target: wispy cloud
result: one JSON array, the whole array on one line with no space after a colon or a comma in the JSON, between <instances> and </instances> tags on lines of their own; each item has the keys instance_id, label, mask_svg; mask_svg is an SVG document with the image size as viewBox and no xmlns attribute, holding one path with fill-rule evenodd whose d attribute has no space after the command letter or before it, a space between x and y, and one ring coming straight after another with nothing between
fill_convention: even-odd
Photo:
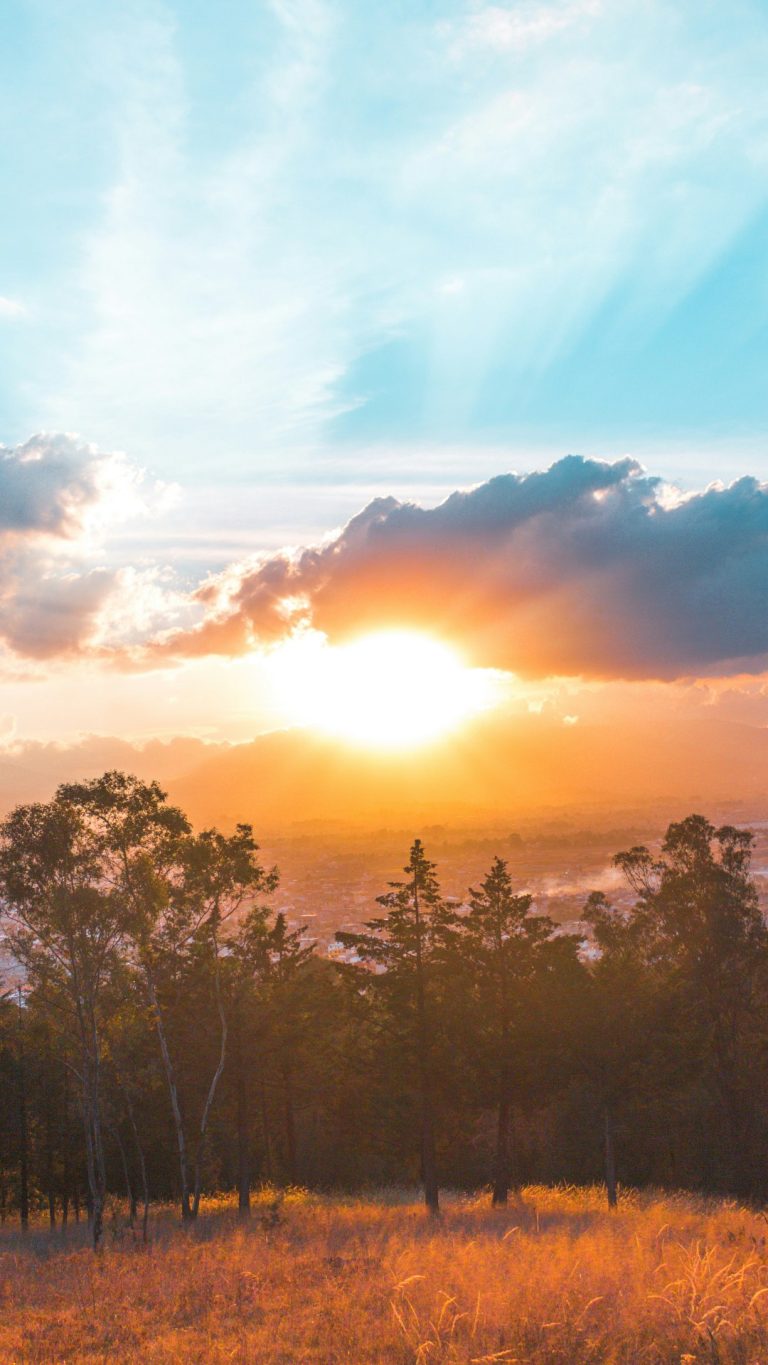
<instances>
[{"instance_id":1,"label":"wispy cloud","mask_svg":"<svg viewBox=\"0 0 768 1365\"><path fill-rule=\"evenodd\" d=\"M504 5L475 3L460 20L445 26L450 38L452 52L458 56L464 56L473 49L489 47L497 51L510 48L518 50L547 40L599 15L603 7L602 0L555 0L549 0L549 4L535 0L531 3L517 3Z\"/></svg>"},{"instance_id":2,"label":"wispy cloud","mask_svg":"<svg viewBox=\"0 0 768 1365\"><path fill-rule=\"evenodd\" d=\"M159 462L183 455L188 469L207 465L211 449L228 445L235 468L257 446L267 459L275 446L306 441L308 429L342 409L334 390L348 356L348 266L342 246L321 217L308 233L306 188L300 182L309 156L315 105L323 98L333 27L327 6L318 0L272 3L274 59L267 77L244 98L242 131L213 162L200 165L188 140L190 99L171 14L158 3L143 23L133 22L105 47L105 73L113 80L120 165L101 222L87 234L78 287L86 321L80 342L47 405L59 424L87 425L104 439L132 437L131 447Z\"/></svg>"},{"instance_id":3,"label":"wispy cloud","mask_svg":"<svg viewBox=\"0 0 768 1365\"><path fill-rule=\"evenodd\" d=\"M290 465L311 477L315 460L345 433L369 442L411 426L410 437L471 439L473 432L520 427L547 373L558 373L555 412L567 386L557 368L592 345L598 317L616 381L630 383L637 353L714 267L765 203L768 109L763 73L768 42L746 8L722 27L703 23L699 6L568 0L514 4L457 4L436 20L432 7L358 7L341 0L275 0L250 20L235 7L222 21L242 26L243 64L217 104L202 102L189 50L205 38L169 0L143 0L124 14L93 12L85 52L109 98L105 114L113 157L99 215L82 234L77 265L63 282L69 344L59 347L35 393L49 425L92 431L103 445L126 445L162 471L180 463L198 481L215 461L224 478ZM613 395L603 391L593 422L610 420ZM350 440L342 449L351 468L363 464Z\"/></svg>"}]
</instances>

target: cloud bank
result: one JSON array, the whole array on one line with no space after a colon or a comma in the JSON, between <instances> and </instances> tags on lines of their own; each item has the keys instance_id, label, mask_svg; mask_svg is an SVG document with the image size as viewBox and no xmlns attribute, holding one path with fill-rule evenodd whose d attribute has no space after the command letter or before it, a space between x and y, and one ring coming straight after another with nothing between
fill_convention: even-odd
<instances>
[{"instance_id":1,"label":"cloud bank","mask_svg":"<svg viewBox=\"0 0 768 1365\"><path fill-rule=\"evenodd\" d=\"M387 627L427 629L457 642L474 662L531 677L562 675L602 678L673 679L692 675L762 671L768 661L768 486L748 477L683 498L628 458L609 463L569 455L544 472L500 475L431 509L385 497L375 499L326 544L233 567L203 583L195 598L206 615L193 629L174 632L151 647L155 656L234 655L279 640L307 624L326 633L332 641Z\"/></svg>"},{"instance_id":2,"label":"cloud bank","mask_svg":"<svg viewBox=\"0 0 768 1365\"><path fill-rule=\"evenodd\" d=\"M105 613L125 617L119 599L126 585L126 571L135 600L141 597L135 572L89 562L106 529L146 506L139 492L142 474L119 455L104 453L65 434L41 434L14 448L0 447L0 645L27 658L44 660L75 654L94 644L103 633Z\"/></svg>"},{"instance_id":3,"label":"cloud bank","mask_svg":"<svg viewBox=\"0 0 768 1365\"><path fill-rule=\"evenodd\" d=\"M116 563L102 542L118 520L150 506L140 488L142 475L122 458L59 435L36 437L14 449L0 448L0 646L19 657L44 661L85 655L135 670L195 657L235 657L282 641L307 627L323 632L333 643L387 627L427 630L457 644L471 662L531 678L660 679L763 672L768 666L768 485L749 477L685 497L627 458L610 463L569 455L542 472L500 475L468 491L457 491L435 508L378 496L324 543L240 561L186 593L156 565Z\"/></svg>"}]
</instances>

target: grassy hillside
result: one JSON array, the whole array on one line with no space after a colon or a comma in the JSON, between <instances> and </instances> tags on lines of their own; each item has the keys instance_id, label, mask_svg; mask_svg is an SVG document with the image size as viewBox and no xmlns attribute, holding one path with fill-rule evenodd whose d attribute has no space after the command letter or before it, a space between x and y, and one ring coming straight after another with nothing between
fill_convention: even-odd
<instances>
[{"instance_id":1,"label":"grassy hillside","mask_svg":"<svg viewBox=\"0 0 768 1365\"><path fill-rule=\"evenodd\" d=\"M254 1365L474 1365L504 1362L579 1365L583 1362L760 1365L768 1359L768 1225L764 1216L732 1204L678 1196L625 1195L613 1215L605 1209L602 1190L531 1188L505 1211L492 1211L485 1199L451 1199L438 1223L430 1223L409 1194L346 1202L292 1193L275 1212L269 1193L259 1196L248 1228L238 1227L231 1205L211 1203L191 1235L179 1231L169 1213L155 1220L149 1247L134 1243L118 1213L100 1258L78 1243L82 1230L72 1230L66 1243L42 1229L30 1231L24 1245L16 1232L0 1233L3 1304L0 1319L0 1358L4 1363L126 1361L159 1362L250 1362Z\"/></svg>"}]
</instances>

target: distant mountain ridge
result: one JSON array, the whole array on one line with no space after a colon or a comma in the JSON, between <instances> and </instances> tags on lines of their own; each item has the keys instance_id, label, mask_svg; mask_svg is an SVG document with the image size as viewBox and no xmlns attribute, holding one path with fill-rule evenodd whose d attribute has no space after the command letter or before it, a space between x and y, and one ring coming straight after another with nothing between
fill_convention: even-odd
<instances>
[{"instance_id":1,"label":"distant mountain ridge","mask_svg":"<svg viewBox=\"0 0 768 1365\"><path fill-rule=\"evenodd\" d=\"M698 720L662 727L652 723L622 729L616 726L565 725L539 718L499 722L485 717L438 744L404 754L379 755L298 730L264 734L248 744L213 753L170 785L173 797L197 820L225 823L246 818L264 829L305 820L335 819L369 824L412 812L424 817L498 813L500 806L512 812L553 805L672 800L693 806L726 800L768 800L768 730L734 723Z\"/></svg>"},{"instance_id":2,"label":"distant mountain ridge","mask_svg":"<svg viewBox=\"0 0 768 1365\"><path fill-rule=\"evenodd\" d=\"M250 821L263 831L308 821L338 821L369 826L397 819L467 819L553 807L669 801L689 810L731 800L768 804L768 729L712 718L686 719L660 724L651 718L632 725L568 724L542 716L507 718L485 715L437 743L405 753L376 753L301 729L270 732L239 745L209 744L190 737L140 745L96 735L70 747L50 744L25 745L0 757L0 806L3 810L20 801L49 799L59 782L93 776L115 766L158 780L198 824Z\"/></svg>"}]
</instances>

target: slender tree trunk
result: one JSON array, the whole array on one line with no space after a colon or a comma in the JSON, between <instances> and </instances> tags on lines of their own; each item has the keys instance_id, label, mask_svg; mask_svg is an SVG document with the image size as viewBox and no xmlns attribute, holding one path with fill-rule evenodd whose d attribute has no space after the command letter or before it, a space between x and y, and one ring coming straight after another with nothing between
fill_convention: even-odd
<instances>
[{"instance_id":1,"label":"slender tree trunk","mask_svg":"<svg viewBox=\"0 0 768 1365\"><path fill-rule=\"evenodd\" d=\"M510 1098L512 1075L510 1059L510 989L509 974L505 967L503 925L499 909L494 928L495 955L499 965L498 977L499 1047L501 1061L500 1065L497 1116L497 1131L492 1199L492 1206L507 1206L510 1180L510 1141L511 1109Z\"/></svg>"},{"instance_id":2,"label":"slender tree trunk","mask_svg":"<svg viewBox=\"0 0 768 1365\"><path fill-rule=\"evenodd\" d=\"M274 1164L272 1148L271 1129L267 1100L265 1079L261 1074L259 1088L262 1137L264 1148L264 1169L268 1180L274 1183Z\"/></svg>"},{"instance_id":3,"label":"slender tree trunk","mask_svg":"<svg viewBox=\"0 0 768 1365\"><path fill-rule=\"evenodd\" d=\"M100 1249L103 1235L103 1223L105 1196L105 1183L103 1179L103 1151L99 1151L100 1143L100 1133L94 1123L94 1112L92 1092L86 1096L84 1122L86 1137L86 1152L88 1179L88 1207L93 1247L96 1252Z\"/></svg>"},{"instance_id":4,"label":"slender tree trunk","mask_svg":"<svg viewBox=\"0 0 768 1365\"><path fill-rule=\"evenodd\" d=\"M129 1207L129 1225L133 1230L137 1214L137 1201L133 1185L131 1180L126 1151L117 1124L111 1128L120 1154L123 1175Z\"/></svg>"},{"instance_id":5,"label":"slender tree trunk","mask_svg":"<svg viewBox=\"0 0 768 1365\"><path fill-rule=\"evenodd\" d=\"M235 1044L237 1127L237 1162L238 1208L240 1217L245 1221L250 1215L250 1192L251 1180L250 1157L250 1120L247 1085L243 1058L242 1041L242 1030L239 1006L235 1013Z\"/></svg>"},{"instance_id":6,"label":"slender tree trunk","mask_svg":"<svg viewBox=\"0 0 768 1365\"><path fill-rule=\"evenodd\" d=\"M250 1129L247 1110L247 1100L244 1080L238 1081L237 1110L237 1136L238 1158L237 1170L238 1190L238 1207L240 1216L246 1220L250 1215L250 1198L251 1182L250 1159Z\"/></svg>"},{"instance_id":7,"label":"slender tree trunk","mask_svg":"<svg viewBox=\"0 0 768 1365\"><path fill-rule=\"evenodd\" d=\"M91 1119L93 1138L93 1154L96 1183L94 1205L93 1228L93 1243L95 1251L100 1249L103 1235L103 1220L106 1197L106 1170L103 1139L103 1129L101 1113L100 1049L95 1017L91 1010L90 1025L91 1069L90 1091Z\"/></svg>"},{"instance_id":8,"label":"slender tree trunk","mask_svg":"<svg viewBox=\"0 0 768 1365\"><path fill-rule=\"evenodd\" d=\"M497 1129L492 1202L493 1207L506 1206L508 1199L510 1176L510 1130L511 1108L506 1087L503 1087L498 1103L497 1116Z\"/></svg>"},{"instance_id":9,"label":"slender tree trunk","mask_svg":"<svg viewBox=\"0 0 768 1365\"><path fill-rule=\"evenodd\" d=\"M29 1224L29 1159L27 1095L26 1058L24 1043L24 1032L22 994L19 987L18 997L18 1097L19 1161L19 1179L20 1197L19 1202L21 1231L27 1232Z\"/></svg>"},{"instance_id":10,"label":"slender tree trunk","mask_svg":"<svg viewBox=\"0 0 768 1365\"><path fill-rule=\"evenodd\" d=\"M87 1183L86 1188L86 1205L89 1225L93 1228L97 1200L96 1195L96 1181L94 1155L93 1135L90 1114L90 1105L88 1096L86 1092L87 1082L84 1081L83 1108L83 1125L85 1142Z\"/></svg>"},{"instance_id":11,"label":"slender tree trunk","mask_svg":"<svg viewBox=\"0 0 768 1365\"><path fill-rule=\"evenodd\" d=\"M62 1103L63 1113L62 1170L62 1190L61 1197L62 1219L62 1228L66 1227L68 1220L71 1186L70 1133L69 1073L65 1063L63 1073L63 1099Z\"/></svg>"},{"instance_id":12,"label":"slender tree trunk","mask_svg":"<svg viewBox=\"0 0 768 1365\"><path fill-rule=\"evenodd\" d=\"M100 1179L97 1190L93 1203L92 1228L92 1237L93 1247L95 1251L100 1250L102 1245L104 1222L105 1193L102 1189Z\"/></svg>"},{"instance_id":13,"label":"slender tree trunk","mask_svg":"<svg viewBox=\"0 0 768 1365\"><path fill-rule=\"evenodd\" d=\"M139 1162L142 1184L143 1210L142 1221L142 1241L146 1245L148 1233L149 1197L149 1191L145 1156L135 1119L132 1103L128 1092L124 1091L129 1118Z\"/></svg>"},{"instance_id":14,"label":"slender tree trunk","mask_svg":"<svg viewBox=\"0 0 768 1365\"><path fill-rule=\"evenodd\" d=\"M100 1110L100 1093L99 1041L93 1005L78 994L76 1002L80 1037L81 1061L82 1110L85 1140L88 1187L88 1210L94 1251L100 1250L103 1233L103 1217L106 1194L106 1178Z\"/></svg>"},{"instance_id":15,"label":"slender tree trunk","mask_svg":"<svg viewBox=\"0 0 768 1365\"><path fill-rule=\"evenodd\" d=\"M56 1199L54 1169L53 1116L52 1112L53 1094L53 1071L51 1059L50 1043L47 1039L45 1051L46 1068L45 1076L45 1165L47 1198L49 1215L49 1224L52 1231L56 1226Z\"/></svg>"},{"instance_id":16,"label":"slender tree trunk","mask_svg":"<svg viewBox=\"0 0 768 1365\"><path fill-rule=\"evenodd\" d=\"M288 1183L294 1186L298 1184L298 1170L297 1149L292 1079L291 1069L287 1062L283 1061L281 1065L282 1074L286 1140L287 1166Z\"/></svg>"},{"instance_id":17,"label":"slender tree trunk","mask_svg":"<svg viewBox=\"0 0 768 1365\"><path fill-rule=\"evenodd\" d=\"M416 925L416 980L417 1040L420 1104L421 1154L421 1165L425 1204L431 1215L439 1214L439 1192L437 1172L429 1045L421 938L421 921L418 888L414 885L414 909Z\"/></svg>"},{"instance_id":18,"label":"slender tree trunk","mask_svg":"<svg viewBox=\"0 0 768 1365\"><path fill-rule=\"evenodd\" d=\"M432 1216L439 1214L439 1191L436 1167L435 1142L433 1116L429 1097L422 1092L422 1168L424 1188L424 1197L426 1206Z\"/></svg>"},{"instance_id":19,"label":"slender tree trunk","mask_svg":"<svg viewBox=\"0 0 768 1365\"><path fill-rule=\"evenodd\" d=\"M163 1016L158 999L151 967L145 963L144 970L148 994L155 1022L169 1093L176 1134L180 1176L180 1201L182 1221L189 1221L192 1217L190 1194L187 1150L176 1076L168 1045Z\"/></svg>"},{"instance_id":20,"label":"slender tree trunk","mask_svg":"<svg viewBox=\"0 0 768 1365\"><path fill-rule=\"evenodd\" d=\"M613 1119L611 1108L607 1103L604 1110L605 1172L605 1182L609 1208L615 1208L617 1204L617 1189L615 1159L615 1149Z\"/></svg>"},{"instance_id":21,"label":"slender tree trunk","mask_svg":"<svg viewBox=\"0 0 768 1365\"><path fill-rule=\"evenodd\" d=\"M221 996L220 978L217 949L214 941L216 998L220 1024L220 1050L218 1064L210 1084L201 1120L198 1141L195 1154L194 1177L194 1194L192 1210L192 1217L197 1219L201 1195L202 1163L206 1140L208 1119L218 1085L225 1066L228 1035L228 1026Z\"/></svg>"}]
</instances>

